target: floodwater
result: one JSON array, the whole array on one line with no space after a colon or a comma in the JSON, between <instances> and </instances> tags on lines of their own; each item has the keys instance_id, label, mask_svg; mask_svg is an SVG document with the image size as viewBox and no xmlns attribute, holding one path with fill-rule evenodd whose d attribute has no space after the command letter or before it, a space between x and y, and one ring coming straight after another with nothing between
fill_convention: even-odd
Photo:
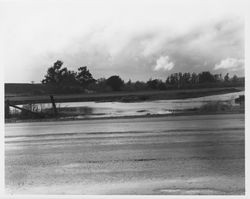
<instances>
[{"instance_id":1,"label":"floodwater","mask_svg":"<svg viewBox=\"0 0 250 199\"><path fill-rule=\"evenodd\" d=\"M92 118L109 117L132 116L162 114L170 114L174 111L179 111L187 109L199 108L204 104L210 102L217 101L221 101L225 102L230 103L234 106L238 106L234 103L234 99L244 94L244 90L240 92L230 93L226 94L216 95L194 98L174 100L160 100L141 102L126 103L122 102L79 102L57 103L56 106L60 109L58 110L62 109L67 112L72 111L77 114L78 114L77 118L86 118L84 117ZM42 109L51 108L51 104L37 104L35 108Z\"/></svg>"}]
</instances>

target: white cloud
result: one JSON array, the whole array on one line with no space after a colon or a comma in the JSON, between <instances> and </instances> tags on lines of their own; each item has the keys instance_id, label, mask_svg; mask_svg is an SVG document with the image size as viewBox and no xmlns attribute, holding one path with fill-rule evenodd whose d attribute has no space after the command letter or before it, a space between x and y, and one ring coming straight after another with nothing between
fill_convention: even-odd
<instances>
[{"instance_id":1,"label":"white cloud","mask_svg":"<svg viewBox=\"0 0 250 199\"><path fill-rule=\"evenodd\" d=\"M227 58L228 59L221 60L221 62L220 63L215 65L214 70L225 69L233 71L235 71L244 67L244 61L243 59Z\"/></svg>"},{"instance_id":2,"label":"white cloud","mask_svg":"<svg viewBox=\"0 0 250 199\"><path fill-rule=\"evenodd\" d=\"M171 70L174 66L174 63L170 61L169 57L167 56L161 56L161 57L157 59L156 64L153 68L154 71L157 71L162 70L167 71Z\"/></svg>"},{"instance_id":3,"label":"white cloud","mask_svg":"<svg viewBox=\"0 0 250 199\"><path fill-rule=\"evenodd\" d=\"M62 59L66 66L78 66L84 64L92 65L99 75L106 75L117 69L117 73L131 78L136 73L121 74L125 71L133 71L128 67L124 67L129 61L132 68L138 67L138 73L146 79L152 74L152 61L162 55L167 54L175 61L175 69L179 71L183 69L187 70L196 65L208 60L209 66L213 67L216 62L224 57L242 57L244 46L244 36L243 32L244 22L234 21L214 27L214 24L225 19L243 18L245 12L242 12L243 4L239 3L240 0L221 0L218 4L218 0L212 0L204 2L199 0L188 0L184 2L180 0L147 0L143 3L139 0L130 0L119 2L115 0L72 1L68 0L62 1L54 0L50 1L44 0L32 1L28 0L16 1L4 1L4 4L0 1L0 24L3 31L0 31L0 38L3 38L5 76L6 82L28 82L32 80L40 81L44 75L36 71L45 71L47 66L58 59ZM134 57L140 58L138 62L133 62ZM13 71L19 71L23 74L17 73L13 74Z\"/></svg>"}]
</instances>

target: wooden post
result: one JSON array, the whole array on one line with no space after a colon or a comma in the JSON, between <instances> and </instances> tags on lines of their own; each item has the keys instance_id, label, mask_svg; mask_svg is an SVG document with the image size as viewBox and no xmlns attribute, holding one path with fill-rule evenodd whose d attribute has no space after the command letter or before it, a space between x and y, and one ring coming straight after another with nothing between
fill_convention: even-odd
<instances>
[{"instance_id":1,"label":"wooden post","mask_svg":"<svg viewBox=\"0 0 250 199\"><path fill-rule=\"evenodd\" d=\"M57 110L55 102L53 95L50 95L50 97L53 109L55 117L56 115L57 117L58 112L57 114Z\"/></svg>"}]
</instances>

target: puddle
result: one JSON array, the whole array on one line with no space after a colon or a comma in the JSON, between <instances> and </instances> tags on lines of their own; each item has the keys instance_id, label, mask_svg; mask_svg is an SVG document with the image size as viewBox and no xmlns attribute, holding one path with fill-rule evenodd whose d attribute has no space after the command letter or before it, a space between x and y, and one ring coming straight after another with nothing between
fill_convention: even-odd
<instances>
[{"instance_id":1,"label":"puddle","mask_svg":"<svg viewBox=\"0 0 250 199\"><path fill-rule=\"evenodd\" d=\"M195 189L184 189L178 188L180 189L165 189L155 190L158 192L168 195L223 195L227 194L227 192L219 190L213 189L203 188L197 189L199 188Z\"/></svg>"}]
</instances>

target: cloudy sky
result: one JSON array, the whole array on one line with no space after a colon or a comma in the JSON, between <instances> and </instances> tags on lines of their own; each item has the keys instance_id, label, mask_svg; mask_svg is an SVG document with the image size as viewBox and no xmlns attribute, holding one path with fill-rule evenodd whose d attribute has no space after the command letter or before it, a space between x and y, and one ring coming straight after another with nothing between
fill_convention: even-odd
<instances>
[{"instance_id":1,"label":"cloudy sky","mask_svg":"<svg viewBox=\"0 0 250 199\"><path fill-rule=\"evenodd\" d=\"M151 78L160 78L165 79L170 74L176 72L199 72L208 70L215 73L244 75L244 3L239 0L171 0L99 0L43 1L35 0L23 1L1 1L0 12L1 34L3 34L3 50L4 76L5 82L40 82L45 74L48 67L52 65L58 59L63 61L65 66L72 70L77 70L78 67L87 65L95 78L108 77L116 74L127 80L147 80Z\"/></svg>"}]
</instances>

